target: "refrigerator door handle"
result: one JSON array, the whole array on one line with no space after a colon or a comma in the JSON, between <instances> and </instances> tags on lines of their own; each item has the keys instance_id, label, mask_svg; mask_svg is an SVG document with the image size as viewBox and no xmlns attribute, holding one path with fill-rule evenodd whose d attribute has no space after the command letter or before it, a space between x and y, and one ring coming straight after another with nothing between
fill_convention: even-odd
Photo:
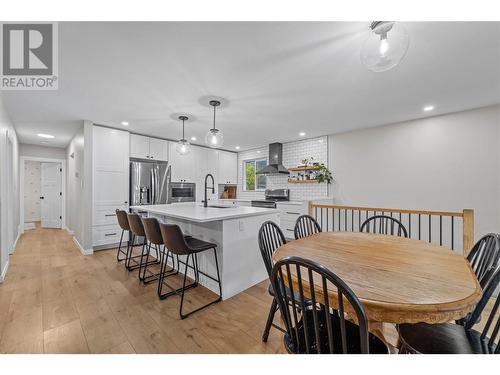
<instances>
[{"instance_id":1,"label":"refrigerator door handle","mask_svg":"<svg viewBox=\"0 0 500 375\"><path fill-rule=\"evenodd\" d=\"M150 182L151 196L151 200L150 204L154 204L155 200L155 193L154 176L154 169L151 169L150 174Z\"/></svg>"}]
</instances>

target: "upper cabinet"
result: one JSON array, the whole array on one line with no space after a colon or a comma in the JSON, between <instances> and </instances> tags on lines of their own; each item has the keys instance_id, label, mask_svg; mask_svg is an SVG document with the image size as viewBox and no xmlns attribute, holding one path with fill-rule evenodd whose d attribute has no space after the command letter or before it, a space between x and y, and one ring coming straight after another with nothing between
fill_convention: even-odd
<instances>
[{"instance_id":1,"label":"upper cabinet","mask_svg":"<svg viewBox=\"0 0 500 375\"><path fill-rule=\"evenodd\" d=\"M217 171L219 184L237 184L237 154L232 152L223 151L219 151L218 166Z\"/></svg>"},{"instance_id":2,"label":"upper cabinet","mask_svg":"<svg viewBox=\"0 0 500 375\"><path fill-rule=\"evenodd\" d=\"M96 220L95 214L104 207L109 210L113 211L117 208L125 209L128 208L129 189L129 162L128 158L129 148L129 132L97 126L93 126L93 143L92 147L93 153L93 195L94 217L94 225L101 224L101 220Z\"/></svg>"},{"instance_id":3,"label":"upper cabinet","mask_svg":"<svg viewBox=\"0 0 500 375\"><path fill-rule=\"evenodd\" d=\"M169 142L165 140L153 138L134 134L130 134L130 157L135 158L148 159L164 161L168 161L169 153L168 154L169 146Z\"/></svg>"},{"instance_id":4,"label":"upper cabinet","mask_svg":"<svg viewBox=\"0 0 500 375\"><path fill-rule=\"evenodd\" d=\"M175 149L175 142L170 142L170 148L169 146L170 153L169 162L171 166L171 180L175 182L194 182L196 176L198 165L199 160L197 147L191 147L191 152L186 155L180 155Z\"/></svg>"}]
</instances>

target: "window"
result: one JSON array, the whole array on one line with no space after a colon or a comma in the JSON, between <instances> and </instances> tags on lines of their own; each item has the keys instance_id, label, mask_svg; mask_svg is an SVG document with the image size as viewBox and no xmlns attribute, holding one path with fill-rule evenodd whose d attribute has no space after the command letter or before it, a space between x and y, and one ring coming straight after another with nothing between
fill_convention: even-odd
<instances>
[{"instance_id":1,"label":"window","mask_svg":"<svg viewBox=\"0 0 500 375\"><path fill-rule=\"evenodd\" d=\"M256 171L257 171L263 168L267 165L267 159L256 159L244 161L244 190L251 191L266 190L266 175L256 175Z\"/></svg>"}]
</instances>

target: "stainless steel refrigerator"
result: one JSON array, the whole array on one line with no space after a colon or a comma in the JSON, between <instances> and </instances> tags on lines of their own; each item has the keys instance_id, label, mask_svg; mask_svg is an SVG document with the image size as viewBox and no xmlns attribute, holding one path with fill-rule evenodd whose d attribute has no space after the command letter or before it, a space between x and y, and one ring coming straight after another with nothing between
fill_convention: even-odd
<instances>
[{"instance_id":1,"label":"stainless steel refrigerator","mask_svg":"<svg viewBox=\"0 0 500 375\"><path fill-rule=\"evenodd\" d=\"M130 159L130 205L133 206L159 204L164 204L168 203L168 194L171 175L171 167L168 162L156 161L148 161L140 159Z\"/></svg>"}]
</instances>

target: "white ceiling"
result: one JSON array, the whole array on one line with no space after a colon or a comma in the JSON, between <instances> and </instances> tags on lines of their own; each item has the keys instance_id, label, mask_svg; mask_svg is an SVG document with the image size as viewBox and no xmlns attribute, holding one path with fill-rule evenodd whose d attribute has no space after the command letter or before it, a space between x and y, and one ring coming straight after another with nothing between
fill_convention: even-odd
<instances>
[{"instance_id":1,"label":"white ceiling","mask_svg":"<svg viewBox=\"0 0 500 375\"><path fill-rule=\"evenodd\" d=\"M410 45L407 55L398 67L383 73L371 73L360 64L359 51L368 27L368 22L205 23L201 22L176 23L108 22L59 23L59 91L4 92L4 97L8 111L17 128L21 143L39 143L38 132L54 134L57 138L48 142L52 146L65 146L84 119L120 128L122 119L130 122L129 131L175 139L181 136L180 122L171 119L183 112L195 118L186 125L187 136L195 135L201 144L212 121L212 113L207 103L210 97L222 97L226 101L217 116L217 127L223 131L227 150L240 144L242 150L273 142L297 140L300 130L312 137L500 103L500 23L431 23L403 23L410 36ZM436 105L432 113L422 113L422 107L428 104Z\"/></svg>"}]
</instances>

